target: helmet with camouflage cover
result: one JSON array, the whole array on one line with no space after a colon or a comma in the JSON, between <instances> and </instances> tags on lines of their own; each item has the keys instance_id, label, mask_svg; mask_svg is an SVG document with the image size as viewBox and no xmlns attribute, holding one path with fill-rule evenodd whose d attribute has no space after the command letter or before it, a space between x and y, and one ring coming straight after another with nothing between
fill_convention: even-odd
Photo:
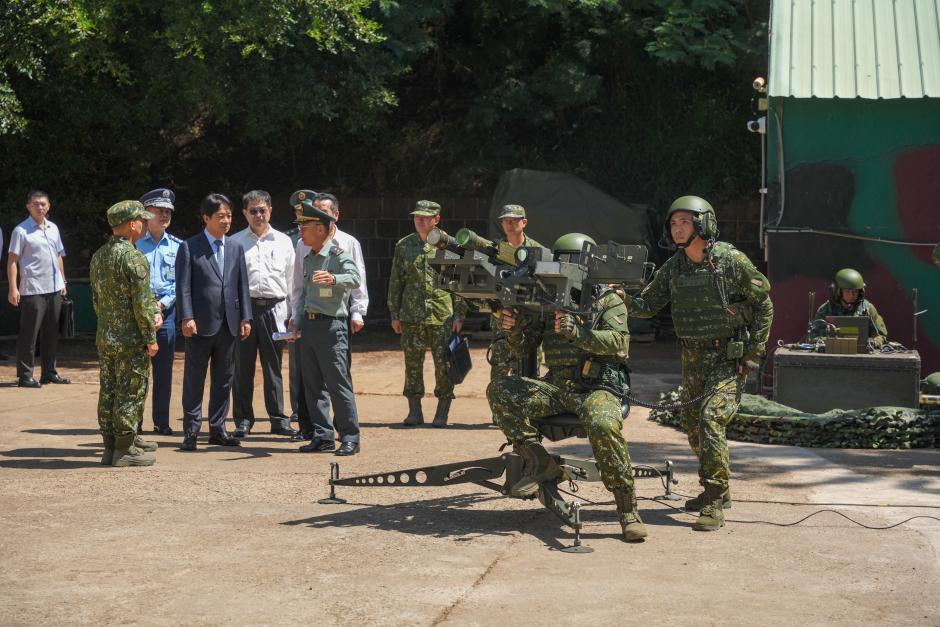
<instances>
[{"instance_id":1,"label":"helmet with camouflage cover","mask_svg":"<svg viewBox=\"0 0 940 627\"><path fill-rule=\"evenodd\" d=\"M685 211L693 214L694 234L685 242L673 242L680 248L684 248L690 245L696 235L708 240L714 240L718 238L719 233L716 214L714 209L708 201L700 197L692 195L687 195L678 198L671 204L667 212L664 225L665 235L664 239L668 242L672 240L669 224L673 214L680 211Z\"/></svg>"},{"instance_id":2,"label":"helmet with camouflage cover","mask_svg":"<svg viewBox=\"0 0 940 627\"><path fill-rule=\"evenodd\" d=\"M838 302L842 295L841 291L844 289L853 289L859 291L859 299L863 298L866 286L863 277L857 270L850 268L843 268L835 274L833 281L830 285L831 297L834 302Z\"/></svg>"},{"instance_id":3,"label":"helmet with camouflage cover","mask_svg":"<svg viewBox=\"0 0 940 627\"><path fill-rule=\"evenodd\" d=\"M595 240L587 235L579 233L568 233L557 238L552 247L553 255L555 260L567 261L578 263L585 242L596 245ZM560 257L565 254L565 258Z\"/></svg>"},{"instance_id":4,"label":"helmet with camouflage cover","mask_svg":"<svg viewBox=\"0 0 940 627\"><path fill-rule=\"evenodd\" d=\"M923 393L931 395L940 395L940 372L935 372L925 377Z\"/></svg>"}]
</instances>

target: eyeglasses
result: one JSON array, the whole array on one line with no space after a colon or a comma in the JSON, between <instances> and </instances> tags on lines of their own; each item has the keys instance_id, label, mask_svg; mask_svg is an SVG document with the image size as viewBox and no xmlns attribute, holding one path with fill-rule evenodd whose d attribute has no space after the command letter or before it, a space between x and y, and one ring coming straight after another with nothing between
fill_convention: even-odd
<instances>
[{"instance_id":1,"label":"eyeglasses","mask_svg":"<svg viewBox=\"0 0 940 627\"><path fill-rule=\"evenodd\" d=\"M248 210L248 213L252 215L262 215L267 212L267 208L261 207L257 208L253 208Z\"/></svg>"}]
</instances>

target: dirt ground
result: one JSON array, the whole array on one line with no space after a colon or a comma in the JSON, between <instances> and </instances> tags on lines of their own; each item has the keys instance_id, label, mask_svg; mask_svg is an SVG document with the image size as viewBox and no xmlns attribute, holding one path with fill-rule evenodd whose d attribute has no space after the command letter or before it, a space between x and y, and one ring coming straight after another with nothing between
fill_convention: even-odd
<instances>
[{"instance_id":1,"label":"dirt ground","mask_svg":"<svg viewBox=\"0 0 940 627\"><path fill-rule=\"evenodd\" d=\"M93 345L86 340L64 342L59 370L73 385L17 389L13 361L0 364L0 624L46 623L491 625L543 624L940 625L940 520L920 518L887 530L863 529L842 516L879 528L919 515L940 516L940 457L935 450L896 451L828 450L732 443L734 506L722 531L706 534L692 531L693 516L653 497L663 492L656 479L639 480L640 509L651 536L643 544L622 543L609 494L597 483L583 483L578 495L585 498L583 535L593 554L567 554L574 535L536 502L510 499L471 484L446 487L339 488L344 505L322 505L333 455L298 453L296 444L268 433L261 422L238 450L207 445L203 436L198 453L179 452L181 420L172 421L177 437L150 436L161 443L155 467L138 469L103 468L96 422L97 374ZM407 404L401 395L402 360L389 333L374 329L356 340L353 371L363 432L361 454L340 461L344 476L495 456L503 438L490 423L484 392L488 377L482 341L473 350L475 369L459 388L448 430L400 428ZM625 426L634 463L661 465L667 458L676 464L681 495L697 493L696 465L681 432L649 422L646 410L634 408ZM675 347L659 343L633 345L634 393L648 400L679 382ZM585 440L568 440L549 447L567 454L591 456ZM178 416L183 355L178 352L172 407ZM263 417L259 375L254 403ZM13 353L10 340L0 343L0 352ZM433 398L425 398L425 414L433 413Z\"/></svg>"}]
</instances>

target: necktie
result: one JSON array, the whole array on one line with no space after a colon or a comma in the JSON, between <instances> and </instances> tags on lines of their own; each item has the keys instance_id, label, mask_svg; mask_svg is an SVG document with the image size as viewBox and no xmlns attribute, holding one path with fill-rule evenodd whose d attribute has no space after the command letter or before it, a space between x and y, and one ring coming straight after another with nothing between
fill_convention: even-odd
<instances>
[{"instance_id":1,"label":"necktie","mask_svg":"<svg viewBox=\"0 0 940 627\"><path fill-rule=\"evenodd\" d=\"M224 262L223 241L220 239L216 239L214 243L216 247L216 252L215 256L216 262L219 268L220 272L224 272Z\"/></svg>"}]
</instances>

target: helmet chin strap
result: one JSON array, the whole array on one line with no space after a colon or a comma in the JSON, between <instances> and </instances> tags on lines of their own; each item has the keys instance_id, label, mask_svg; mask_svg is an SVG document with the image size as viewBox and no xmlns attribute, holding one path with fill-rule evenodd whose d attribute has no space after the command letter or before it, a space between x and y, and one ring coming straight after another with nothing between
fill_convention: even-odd
<instances>
[{"instance_id":1,"label":"helmet chin strap","mask_svg":"<svg viewBox=\"0 0 940 627\"><path fill-rule=\"evenodd\" d=\"M677 248L682 249L688 248L698 235L697 230L694 230L685 242L676 242L675 244Z\"/></svg>"}]
</instances>

